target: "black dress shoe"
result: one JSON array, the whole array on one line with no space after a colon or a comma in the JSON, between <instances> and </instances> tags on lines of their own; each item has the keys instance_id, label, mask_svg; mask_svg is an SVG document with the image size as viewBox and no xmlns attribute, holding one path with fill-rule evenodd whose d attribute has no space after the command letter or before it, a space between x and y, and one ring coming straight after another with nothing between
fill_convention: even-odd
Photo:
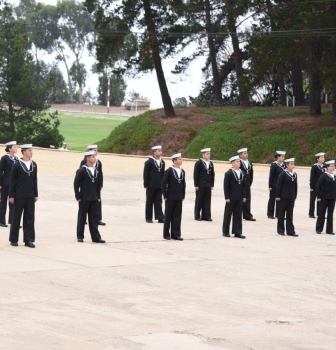
<instances>
[{"instance_id":1,"label":"black dress shoe","mask_svg":"<svg viewBox=\"0 0 336 350\"><path fill-rule=\"evenodd\" d=\"M224 237L231 237L230 234L223 234Z\"/></svg>"},{"instance_id":2,"label":"black dress shoe","mask_svg":"<svg viewBox=\"0 0 336 350\"><path fill-rule=\"evenodd\" d=\"M92 241L95 243L106 243L106 241L102 239L100 239L96 241Z\"/></svg>"},{"instance_id":3,"label":"black dress shoe","mask_svg":"<svg viewBox=\"0 0 336 350\"><path fill-rule=\"evenodd\" d=\"M183 238L182 237L179 237L175 238L171 238L174 240L183 241Z\"/></svg>"},{"instance_id":4,"label":"black dress shoe","mask_svg":"<svg viewBox=\"0 0 336 350\"><path fill-rule=\"evenodd\" d=\"M153 221L151 220L146 220L147 223L153 223Z\"/></svg>"},{"instance_id":5,"label":"black dress shoe","mask_svg":"<svg viewBox=\"0 0 336 350\"><path fill-rule=\"evenodd\" d=\"M287 234L288 236L297 237L299 236L295 233L292 234Z\"/></svg>"},{"instance_id":6,"label":"black dress shoe","mask_svg":"<svg viewBox=\"0 0 336 350\"><path fill-rule=\"evenodd\" d=\"M247 218L244 220L249 221L256 221L256 219L252 217L251 218Z\"/></svg>"},{"instance_id":7,"label":"black dress shoe","mask_svg":"<svg viewBox=\"0 0 336 350\"><path fill-rule=\"evenodd\" d=\"M278 232L278 234L284 236L286 234Z\"/></svg>"},{"instance_id":8,"label":"black dress shoe","mask_svg":"<svg viewBox=\"0 0 336 350\"><path fill-rule=\"evenodd\" d=\"M8 227L8 225L6 224L0 223L0 227Z\"/></svg>"},{"instance_id":9,"label":"black dress shoe","mask_svg":"<svg viewBox=\"0 0 336 350\"><path fill-rule=\"evenodd\" d=\"M331 232L326 232L326 234L335 235L335 233L333 232L329 233Z\"/></svg>"},{"instance_id":10,"label":"black dress shoe","mask_svg":"<svg viewBox=\"0 0 336 350\"><path fill-rule=\"evenodd\" d=\"M245 239L246 237L241 234L235 234L234 237L237 238Z\"/></svg>"},{"instance_id":11,"label":"black dress shoe","mask_svg":"<svg viewBox=\"0 0 336 350\"><path fill-rule=\"evenodd\" d=\"M196 221L202 221L202 219L200 218L195 218Z\"/></svg>"},{"instance_id":12,"label":"black dress shoe","mask_svg":"<svg viewBox=\"0 0 336 350\"><path fill-rule=\"evenodd\" d=\"M214 221L210 218L211 219L201 219L204 221L208 221L210 222Z\"/></svg>"},{"instance_id":13,"label":"black dress shoe","mask_svg":"<svg viewBox=\"0 0 336 350\"><path fill-rule=\"evenodd\" d=\"M160 219L159 218L158 223L164 223L164 219Z\"/></svg>"},{"instance_id":14,"label":"black dress shoe","mask_svg":"<svg viewBox=\"0 0 336 350\"><path fill-rule=\"evenodd\" d=\"M17 241L16 243L11 242L10 245L14 246L18 246L18 245Z\"/></svg>"},{"instance_id":15,"label":"black dress shoe","mask_svg":"<svg viewBox=\"0 0 336 350\"><path fill-rule=\"evenodd\" d=\"M315 218L313 219L317 218L313 215L309 215L309 218Z\"/></svg>"},{"instance_id":16,"label":"black dress shoe","mask_svg":"<svg viewBox=\"0 0 336 350\"><path fill-rule=\"evenodd\" d=\"M268 216L269 219L274 219L276 218L272 216Z\"/></svg>"},{"instance_id":17,"label":"black dress shoe","mask_svg":"<svg viewBox=\"0 0 336 350\"><path fill-rule=\"evenodd\" d=\"M164 237L165 240L170 240L172 238L168 237Z\"/></svg>"},{"instance_id":18,"label":"black dress shoe","mask_svg":"<svg viewBox=\"0 0 336 350\"><path fill-rule=\"evenodd\" d=\"M316 231L316 234L321 234L321 232L320 231Z\"/></svg>"},{"instance_id":19,"label":"black dress shoe","mask_svg":"<svg viewBox=\"0 0 336 350\"><path fill-rule=\"evenodd\" d=\"M98 223L98 225L105 226L106 224L106 223L100 220Z\"/></svg>"},{"instance_id":20,"label":"black dress shoe","mask_svg":"<svg viewBox=\"0 0 336 350\"><path fill-rule=\"evenodd\" d=\"M35 248L35 246L33 242L29 242L25 243L25 247L26 246L30 248Z\"/></svg>"},{"instance_id":21,"label":"black dress shoe","mask_svg":"<svg viewBox=\"0 0 336 350\"><path fill-rule=\"evenodd\" d=\"M83 243L85 241L82 239L77 239L78 242Z\"/></svg>"}]
</instances>

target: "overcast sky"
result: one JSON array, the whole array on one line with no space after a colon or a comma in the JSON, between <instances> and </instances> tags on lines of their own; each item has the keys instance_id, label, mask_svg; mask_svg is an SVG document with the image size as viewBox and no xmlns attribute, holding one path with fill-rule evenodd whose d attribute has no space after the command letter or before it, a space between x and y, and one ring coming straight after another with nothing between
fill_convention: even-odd
<instances>
[{"instance_id":1,"label":"overcast sky","mask_svg":"<svg viewBox=\"0 0 336 350\"><path fill-rule=\"evenodd\" d=\"M179 58L177 57L163 61L163 67L171 99L174 100L179 97L184 97L188 99L189 95L194 97L198 95L202 81L202 74L201 69L206 59L202 58L198 59L191 64L186 74L180 75L176 75L171 73ZM162 107L162 102L155 71L150 74L141 74L137 79L126 78L127 88L126 93L133 90L148 98L151 102L151 108L158 108ZM84 91L90 89L93 94L97 95L98 79L98 75L91 73L91 66L95 61L95 57L90 57L87 53L82 60L88 71L88 77ZM49 62L54 61L54 57L45 53L40 59ZM35 0L39 2L56 6L57 0ZM66 78L64 64L59 63L59 66L64 75L65 80ZM19 2L11 0L10 3L16 4Z\"/></svg>"}]
</instances>

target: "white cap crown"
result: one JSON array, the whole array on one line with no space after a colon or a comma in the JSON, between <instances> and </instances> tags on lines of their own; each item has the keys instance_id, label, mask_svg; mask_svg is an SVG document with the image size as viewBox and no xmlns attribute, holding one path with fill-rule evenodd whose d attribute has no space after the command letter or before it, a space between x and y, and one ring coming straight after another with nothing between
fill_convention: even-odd
<instances>
[{"instance_id":1,"label":"white cap crown","mask_svg":"<svg viewBox=\"0 0 336 350\"><path fill-rule=\"evenodd\" d=\"M238 155L232 157L228 160L231 162L235 161L240 159Z\"/></svg>"},{"instance_id":2,"label":"white cap crown","mask_svg":"<svg viewBox=\"0 0 336 350\"><path fill-rule=\"evenodd\" d=\"M177 153L171 156L172 159L179 158L182 156L181 153Z\"/></svg>"},{"instance_id":3,"label":"white cap crown","mask_svg":"<svg viewBox=\"0 0 336 350\"><path fill-rule=\"evenodd\" d=\"M242 148L238 150L237 153L241 153L249 151L248 150L248 148Z\"/></svg>"},{"instance_id":4,"label":"white cap crown","mask_svg":"<svg viewBox=\"0 0 336 350\"><path fill-rule=\"evenodd\" d=\"M84 154L85 158L86 156L90 156L95 155L94 151L87 151L89 152L85 152Z\"/></svg>"},{"instance_id":5,"label":"white cap crown","mask_svg":"<svg viewBox=\"0 0 336 350\"><path fill-rule=\"evenodd\" d=\"M155 150L161 150L162 148L162 146L161 145L158 145L154 146L150 149Z\"/></svg>"},{"instance_id":6,"label":"white cap crown","mask_svg":"<svg viewBox=\"0 0 336 350\"><path fill-rule=\"evenodd\" d=\"M202 153L209 152L211 152L211 148L205 148L199 151Z\"/></svg>"}]
</instances>

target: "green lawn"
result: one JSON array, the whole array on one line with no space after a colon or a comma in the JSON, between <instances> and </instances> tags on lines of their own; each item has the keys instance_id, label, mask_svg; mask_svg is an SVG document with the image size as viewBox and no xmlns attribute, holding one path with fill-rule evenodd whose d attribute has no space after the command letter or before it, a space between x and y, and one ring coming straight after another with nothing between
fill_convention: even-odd
<instances>
[{"instance_id":1,"label":"green lawn","mask_svg":"<svg viewBox=\"0 0 336 350\"><path fill-rule=\"evenodd\" d=\"M108 136L113 129L128 119L126 117L114 116L108 116L96 114L66 113L64 112L59 112L58 115L61 122L60 128L60 133L64 136L65 140L68 144L68 150L74 150L85 151L88 144L94 144Z\"/></svg>"}]
</instances>

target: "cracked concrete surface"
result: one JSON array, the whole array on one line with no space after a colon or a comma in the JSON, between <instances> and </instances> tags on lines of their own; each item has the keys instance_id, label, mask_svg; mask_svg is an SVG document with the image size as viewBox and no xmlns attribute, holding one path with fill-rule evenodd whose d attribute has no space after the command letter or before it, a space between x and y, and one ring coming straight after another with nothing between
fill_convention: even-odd
<instances>
[{"instance_id":1,"label":"cracked concrete surface","mask_svg":"<svg viewBox=\"0 0 336 350\"><path fill-rule=\"evenodd\" d=\"M36 250L23 247L21 235L18 248L10 246L8 240L9 229L0 228L0 349L20 350L71 349L189 350L232 349L334 349L336 342L336 236L314 234L315 220L308 218L308 187L309 169L298 168L299 194L294 213L294 222L299 238L276 235L276 221L266 218L268 166L257 166L252 192L252 211L258 221L242 223L246 240L221 237L224 203L222 186L223 176L229 165L219 162L215 164L216 180L212 203L213 222L198 222L193 220L194 193L192 179L193 161L185 161L183 166L187 173L187 195L183 205L182 242L162 240L162 223L147 224L144 219L145 192L142 186L142 173L144 158L101 155L105 179L102 195L104 220L108 223L99 229L107 245L91 244L87 228L84 245L76 242L76 224L77 208L72 189L75 170L82 158L80 153L43 150L36 149L33 154L39 170L39 200L36 206Z\"/></svg>"}]
</instances>

